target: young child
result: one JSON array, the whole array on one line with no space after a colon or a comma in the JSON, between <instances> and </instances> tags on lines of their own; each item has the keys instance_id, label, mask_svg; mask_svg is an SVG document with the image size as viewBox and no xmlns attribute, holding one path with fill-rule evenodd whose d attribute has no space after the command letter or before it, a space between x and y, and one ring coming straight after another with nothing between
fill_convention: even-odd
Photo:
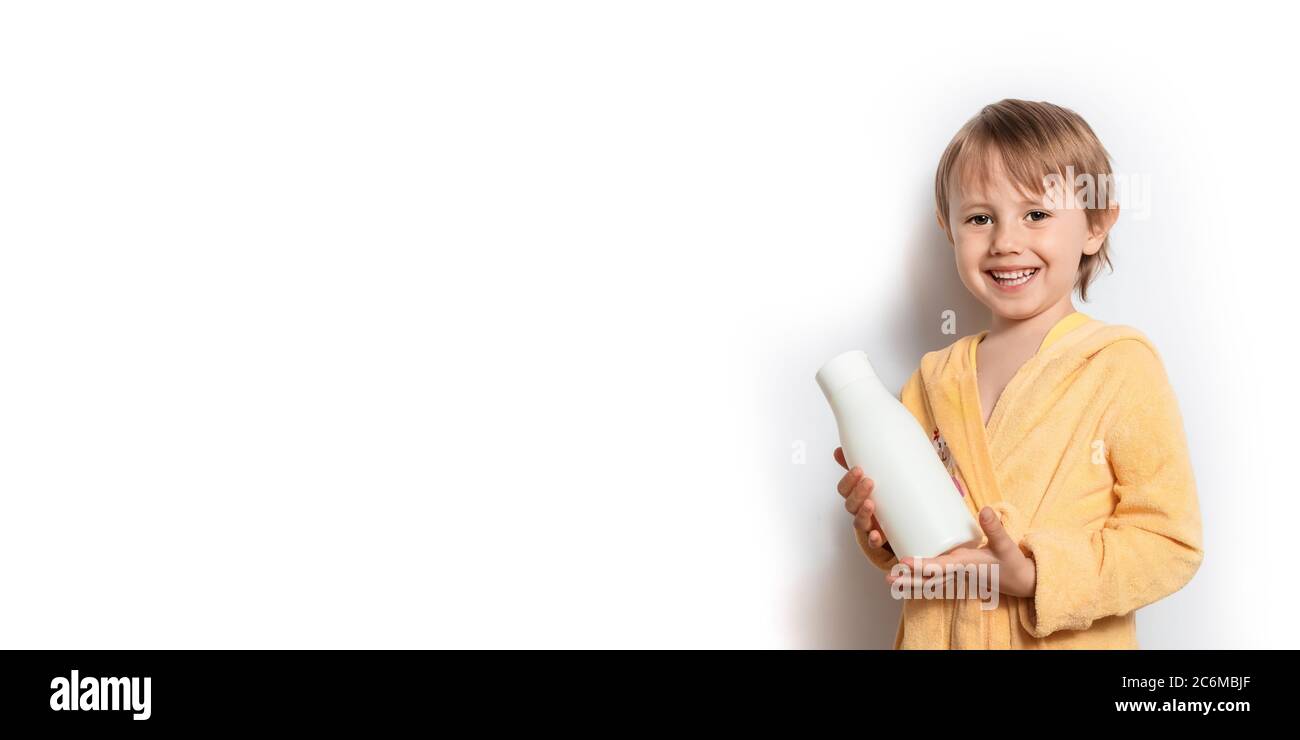
<instances>
[{"instance_id":1,"label":"young child","mask_svg":"<svg viewBox=\"0 0 1300 740\"><path fill-rule=\"evenodd\" d=\"M1177 591L1193 577L1202 559L1200 514L1180 412L1158 352L1146 336L1132 327L1103 323L1075 310L1071 297L1076 287L1086 302L1088 286L1108 258L1108 233L1119 213L1111 198L1109 156L1087 123L1072 111L1047 103L1009 99L987 106L961 128L942 155L936 175L937 220L953 247L957 271L966 288L992 312L991 328L926 354L899 396L935 444L986 536L980 548L960 548L921 564L997 564L1000 593L996 609L973 598L905 599L894 648L1137 648L1135 610ZM925 582L925 571L892 572L898 561L874 517L870 473L855 466L838 483L864 553L890 581ZM845 468L842 449L834 457Z\"/></svg>"}]
</instances>

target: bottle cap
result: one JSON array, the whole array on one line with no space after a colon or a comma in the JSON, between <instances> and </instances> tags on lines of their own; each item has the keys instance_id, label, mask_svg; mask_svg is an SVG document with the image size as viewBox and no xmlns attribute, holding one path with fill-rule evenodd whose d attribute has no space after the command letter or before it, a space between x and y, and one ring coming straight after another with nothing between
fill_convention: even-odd
<instances>
[{"instance_id":1,"label":"bottle cap","mask_svg":"<svg viewBox=\"0 0 1300 740\"><path fill-rule=\"evenodd\" d=\"M824 394L828 397L848 385L864 378L877 378L876 374L870 362L866 353L860 350L853 350L841 354L826 362L816 374L816 380Z\"/></svg>"}]
</instances>

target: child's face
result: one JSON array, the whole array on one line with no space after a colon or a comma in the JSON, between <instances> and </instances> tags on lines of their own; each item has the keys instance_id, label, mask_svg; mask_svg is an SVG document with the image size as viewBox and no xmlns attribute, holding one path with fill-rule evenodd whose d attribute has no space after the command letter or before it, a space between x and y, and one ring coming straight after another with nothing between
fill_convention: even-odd
<instances>
[{"instance_id":1,"label":"child's face","mask_svg":"<svg viewBox=\"0 0 1300 740\"><path fill-rule=\"evenodd\" d=\"M996 162L988 180L986 192L965 188L958 177L949 217L959 276L970 292L997 315L1009 319L1027 319L1070 299L1082 255L1098 253L1107 232L1090 233L1085 210L1080 207L1049 207L1045 196L1026 195L1007 177L1000 162ZM1022 267L1034 270L1033 276L999 281L991 272L1011 271L1017 275Z\"/></svg>"}]
</instances>

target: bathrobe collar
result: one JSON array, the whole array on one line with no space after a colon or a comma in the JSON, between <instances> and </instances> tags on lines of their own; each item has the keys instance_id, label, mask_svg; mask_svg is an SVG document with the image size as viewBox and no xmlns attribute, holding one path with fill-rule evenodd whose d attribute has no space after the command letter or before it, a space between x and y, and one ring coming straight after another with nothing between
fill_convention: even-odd
<instances>
[{"instance_id":1,"label":"bathrobe collar","mask_svg":"<svg viewBox=\"0 0 1300 740\"><path fill-rule=\"evenodd\" d=\"M975 369L975 347L989 332L963 337L946 348L925 354L921 363L921 376L931 414L966 484L968 502L976 513L984 506L992 506L1003 515L1004 523L1013 535L1030 525L1044 491L1016 491L1015 501L1007 501L996 474L1009 454L1051 413L1054 401L1067 389L1075 372L1097 351L1115 341L1128 338L1146 342L1144 335L1128 326L1106 324L1077 311L1059 320L1045 337L1038 350L1012 377L998 399L986 429L984 424ZM1015 510L1008 522L1008 508Z\"/></svg>"}]
</instances>

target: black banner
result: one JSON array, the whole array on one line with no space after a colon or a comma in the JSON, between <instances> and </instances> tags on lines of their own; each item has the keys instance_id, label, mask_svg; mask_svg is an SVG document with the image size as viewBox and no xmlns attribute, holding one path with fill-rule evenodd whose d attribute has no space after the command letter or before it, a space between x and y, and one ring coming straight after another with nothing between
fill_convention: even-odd
<instances>
[{"instance_id":1,"label":"black banner","mask_svg":"<svg viewBox=\"0 0 1300 740\"><path fill-rule=\"evenodd\" d=\"M480 729L524 721L553 726L598 726L611 712L643 728L671 728L687 717L715 723L767 721L891 723L902 720L920 730L950 731L991 716L1014 725L1017 717L1055 715L1067 722L1101 722L1117 728L1152 723L1235 725L1285 717L1296 683L1289 665L1294 653L1226 651L1130 652L634 652L102 651L8 651L0 687L0 709L8 721L21 719L52 728L108 728L148 732L150 728L377 727L472 720Z\"/></svg>"}]
</instances>

